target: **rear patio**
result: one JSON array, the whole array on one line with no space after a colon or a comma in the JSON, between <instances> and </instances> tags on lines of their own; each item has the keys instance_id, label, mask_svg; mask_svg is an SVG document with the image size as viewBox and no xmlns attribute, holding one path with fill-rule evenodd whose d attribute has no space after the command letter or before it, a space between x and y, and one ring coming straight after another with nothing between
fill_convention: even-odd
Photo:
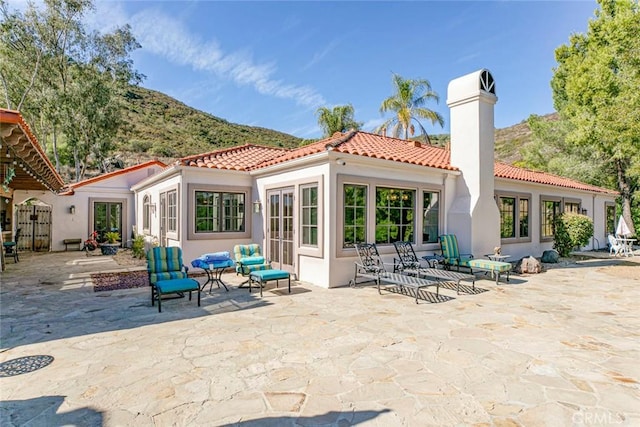
<instances>
[{"instance_id":1,"label":"rear patio","mask_svg":"<svg viewBox=\"0 0 640 427\"><path fill-rule=\"evenodd\" d=\"M453 289L440 289L446 300L416 304L407 296L386 292L379 296L374 286L326 289L295 282L291 294L269 285L262 298L234 285L243 279L227 273L222 278L232 285L228 293L221 289L203 292L202 307L187 299L168 301L160 314L150 304L148 288L95 292L89 273L137 269L118 265L111 257L97 256L85 257L81 252L22 253L18 264L9 263L2 274L0 363L26 356L52 356L52 363L20 376L0 372L0 425L79 425L87 426L216 425L330 426L363 425L640 425L640 365L640 317L636 303L640 300L640 257L586 259L530 276L512 276L511 281L497 286L490 278L475 283L484 292L457 295Z\"/></svg>"}]
</instances>

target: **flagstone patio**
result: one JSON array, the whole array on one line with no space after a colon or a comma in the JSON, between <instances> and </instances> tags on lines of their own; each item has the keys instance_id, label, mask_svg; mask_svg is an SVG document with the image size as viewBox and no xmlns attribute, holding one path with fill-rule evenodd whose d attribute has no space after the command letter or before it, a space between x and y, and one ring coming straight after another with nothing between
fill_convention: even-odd
<instances>
[{"instance_id":1,"label":"flagstone patio","mask_svg":"<svg viewBox=\"0 0 640 427\"><path fill-rule=\"evenodd\" d=\"M561 265L538 275L512 277L509 283L478 280L475 285L487 292L457 295L454 289L440 289L448 298L436 303L421 301L393 292L378 293L374 287L322 289L299 282L292 283L292 293L268 285L263 298L235 286L203 293L201 308L187 298L165 302L162 313L151 307L148 288L94 292L90 273L140 269L117 265L111 257L85 255L77 251L46 254L20 254L20 263L8 265L1 277L0 299L1 325L0 362L16 361L0 366L0 425L163 426L167 425L316 426L578 425L640 425L640 313L640 256L614 259L607 256ZM235 285L242 281L233 274L225 274L222 280Z\"/></svg>"}]
</instances>

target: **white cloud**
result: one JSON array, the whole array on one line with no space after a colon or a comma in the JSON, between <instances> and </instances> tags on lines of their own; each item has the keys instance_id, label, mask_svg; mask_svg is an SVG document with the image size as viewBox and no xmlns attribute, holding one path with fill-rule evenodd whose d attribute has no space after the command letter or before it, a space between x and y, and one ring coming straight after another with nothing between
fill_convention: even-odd
<instances>
[{"instance_id":1,"label":"white cloud","mask_svg":"<svg viewBox=\"0 0 640 427\"><path fill-rule=\"evenodd\" d=\"M389 118L375 118L365 121L362 127L362 130L368 132L374 132L377 127L378 127L385 122Z\"/></svg>"},{"instance_id":2,"label":"white cloud","mask_svg":"<svg viewBox=\"0 0 640 427\"><path fill-rule=\"evenodd\" d=\"M261 94L292 100L302 106L314 108L325 103L324 98L312 87L285 83L275 78L277 68L275 63L255 63L250 52L242 51L226 53L215 40L204 40L200 37L191 33L176 19L156 10L148 9L134 15L130 19L133 33L144 50L168 60L178 65L188 66L198 71L212 72L218 76L232 81L241 86L251 86Z\"/></svg>"},{"instance_id":3,"label":"white cloud","mask_svg":"<svg viewBox=\"0 0 640 427\"><path fill-rule=\"evenodd\" d=\"M313 125L306 125L295 127L285 131L287 134L295 135L301 138L311 139L312 138L322 138L322 129L316 124Z\"/></svg>"},{"instance_id":4,"label":"white cloud","mask_svg":"<svg viewBox=\"0 0 640 427\"><path fill-rule=\"evenodd\" d=\"M324 49L320 51L315 53L310 61L302 67L302 71L308 69L320 62L323 58L336 48L339 44L338 40L332 40Z\"/></svg>"}]
</instances>

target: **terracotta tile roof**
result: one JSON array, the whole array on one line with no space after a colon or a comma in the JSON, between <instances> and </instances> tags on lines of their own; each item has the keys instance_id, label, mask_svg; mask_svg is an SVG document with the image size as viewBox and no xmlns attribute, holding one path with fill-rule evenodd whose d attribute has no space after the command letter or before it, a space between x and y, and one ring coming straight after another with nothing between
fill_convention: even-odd
<instances>
[{"instance_id":1,"label":"terracotta tile roof","mask_svg":"<svg viewBox=\"0 0 640 427\"><path fill-rule=\"evenodd\" d=\"M288 150L281 148L263 146L252 144L245 144L245 145L218 150L208 153L184 157L178 160L178 164L186 166L245 171L252 169L256 165L270 160L281 155Z\"/></svg>"},{"instance_id":2,"label":"terracotta tile roof","mask_svg":"<svg viewBox=\"0 0 640 427\"><path fill-rule=\"evenodd\" d=\"M539 172L517 167L503 163L495 162L494 173L496 177L516 180L536 183L556 186L581 190L615 195L619 193L616 191L583 183L572 179L543 172Z\"/></svg>"},{"instance_id":3,"label":"terracotta tile roof","mask_svg":"<svg viewBox=\"0 0 640 427\"><path fill-rule=\"evenodd\" d=\"M257 169L329 150L336 152L394 161L449 170L459 170L450 164L450 153L441 148L424 145L418 142L410 141L359 131L353 131L345 133L337 132L329 138L289 151L279 157L264 162L253 168Z\"/></svg>"},{"instance_id":4,"label":"terracotta tile roof","mask_svg":"<svg viewBox=\"0 0 640 427\"><path fill-rule=\"evenodd\" d=\"M168 167L167 165L157 160L152 160L136 165L101 175L94 177L75 183L70 183L63 193L59 193L62 195L72 195L77 188L91 184L120 175L124 174L145 168L151 166L156 165L162 168Z\"/></svg>"},{"instance_id":5,"label":"terracotta tile roof","mask_svg":"<svg viewBox=\"0 0 640 427\"><path fill-rule=\"evenodd\" d=\"M249 144L182 158L178 163L188 166L247 171L259 169L330 150L335 152L362 156L455 171L460 170L450 164L450 152L442 148L361 131L352 131L344 133L336 133L330 137L292 150ZM502 163L496 162L494 170L495 177L608 194L619 194L615 191L595 186L570 179L546 173L529 170Z\"/></svg>"}]
</instances>

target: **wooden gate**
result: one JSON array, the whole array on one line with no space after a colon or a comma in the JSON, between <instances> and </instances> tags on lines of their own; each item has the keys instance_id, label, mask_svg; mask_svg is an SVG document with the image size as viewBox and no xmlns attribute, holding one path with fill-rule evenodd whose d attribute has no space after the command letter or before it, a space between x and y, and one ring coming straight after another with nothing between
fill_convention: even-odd
<instances>
[{"instance_id":1,"label":"wooden gate","mask_svg":"<svg viewBox=\"0 0 640 427\"><path fill-rule=\"evenodd\" d=\"M17 209L17 223L16 227L21 229L20 239L17 243L19 250L38 251L49 251L51 243L51 207L44 205L35 205L31 206L25 205L19 205Z\"/></svg>"}]
</instances>

